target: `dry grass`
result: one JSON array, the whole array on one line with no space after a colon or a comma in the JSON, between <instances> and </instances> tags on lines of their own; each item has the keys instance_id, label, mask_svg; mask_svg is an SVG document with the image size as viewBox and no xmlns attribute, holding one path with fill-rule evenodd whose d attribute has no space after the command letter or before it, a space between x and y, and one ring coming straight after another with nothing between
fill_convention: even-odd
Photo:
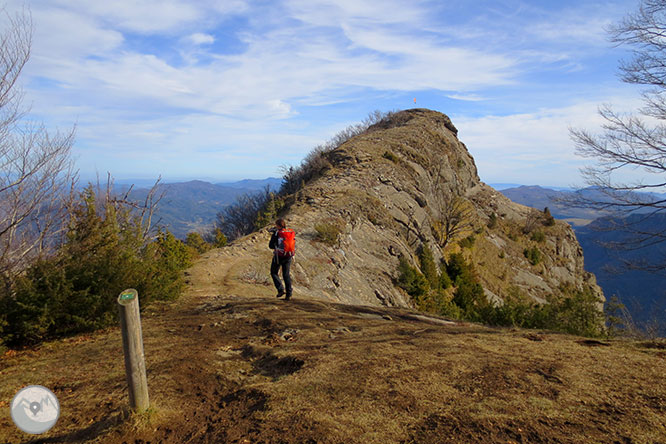
<instances>
[{"instance_id":1,"label":"dry grass","mask_svg":"<svg viewBox=\"0 0 666 444\"><path fill-rule=\"evenodd\" d=\"M360 443L532 442L541 443L616 442L653 443L666 441L666 385L661 382L666 371L665 350L635 342L598 342L565 335L489 328L468 324L440 325L412 319L406 310L346 306L321 302L297 300L287 303L266 298L252 299L213 297L197 308L188 305L147 316L143 326L153 412L139 416L128 414L119 333L114 330L45 345L40 349L3 357L1 399L10 399L22 385L38 383L54 389L64 410L57 425L46 437L48 442L171 442ZM7 407L0 417L0 442L31 442L29 437L12 428Z\"/></svg>"},{"instance_id":2,"label":"dry grass","mask_svg":"<svg viewBox=\"0 0 666 444\"><path fill-rule=\"evenodd\" d=\"M144 314L143 329L152 410L144 415L129 414L120 335L118 328L46 344L37 349L8 353L0 359L0 443L228 443L531 443L662 443L666 442L666 351L661 343L622 341L599 342L561 334L489 328L467 323L442 324L414 318L411 312L399 309L358 307L303 299L299 293L289 302L274 299L270 288L240 280L249 263L241 257L217 257L212 253L191 271L190 295L175 304L156 306ZM22 386L38 383L52 389L61 401L62 413L56 427L39 439L22 433L11 424L8 403Z\"/></svg>"}]
</instances>

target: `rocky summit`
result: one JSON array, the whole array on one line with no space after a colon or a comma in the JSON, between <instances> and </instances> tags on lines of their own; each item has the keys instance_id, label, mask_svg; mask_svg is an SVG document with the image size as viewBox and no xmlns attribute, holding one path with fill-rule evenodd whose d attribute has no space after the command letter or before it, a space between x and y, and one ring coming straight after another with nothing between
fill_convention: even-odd
<instances>
[{"instance_id":1,"label":"rocky summit","mask_svg":"<svg viewBox=\"0 0 666 444\"><path fill-rule=\"evenodd\" d=\"M544 213L515 203L481 181L473 159L466 147L458 138L458 130L445 114L425 109L414 109L391 114L333 150L322 154L323 166L316 177L303 185L299 191L289 197L284 217L297 234L297 253L292 271L296 297L304 296L352 304L408 307L412 305L409 296L396 286L400 256L418 265L417 252L426 244L438 261L453 252L461 252L474 266L488 298L500 304L508 291L519 289L539 303L548 297L561 295L563 288L588 289L603 297L593 275L584 270L582 250L570 226L563 221L547 221ZM266 271L273 253L267 247L269 235L265 229L238 240L228 248L211 253L211 261L232 255L245 257L244 268L238 270L239 278L271 285ZM322 231L330 237L322 242ZM537 258L530 256L529 251L536 251Z\"/></svg>"}]
</instances>

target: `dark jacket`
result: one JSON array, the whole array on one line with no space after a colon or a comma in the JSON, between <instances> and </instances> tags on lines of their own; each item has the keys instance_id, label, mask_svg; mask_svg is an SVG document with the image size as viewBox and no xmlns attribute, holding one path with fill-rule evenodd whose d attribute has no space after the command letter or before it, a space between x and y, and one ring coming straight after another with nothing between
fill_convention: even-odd
<instances>
[{"instance_id":1,"label":"dark jacket","mask_svg":"<svg viewBox=\"0 0 666 444\"><path fill-rule=\"evenodd\" d=\"M269 248L273 250L278 247L278 239L279 231L281 230L274 230L270 240L269 243Z\"/></svg>"}]
</instances>

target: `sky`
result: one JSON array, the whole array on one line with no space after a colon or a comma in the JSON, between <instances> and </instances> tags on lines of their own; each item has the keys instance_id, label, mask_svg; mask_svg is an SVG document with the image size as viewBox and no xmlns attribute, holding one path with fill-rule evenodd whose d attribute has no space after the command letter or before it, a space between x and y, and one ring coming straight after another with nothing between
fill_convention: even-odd
<instances>
[{"instance_id":1,"label":"sky","mask_svg":"<svg viewBox=\"0 0 666 444\"><path fill-rule=\"evenodd\" d=\"M280 176L280 167L298 164L312 148L373 112L425 107L448 114L459 131L459 137L473 155L482 181L567 187L583 183L579 170L588 161L576 156L568 128L599 129L602 122L596 111L602 103L627 112L640 107L639 89L622 83L618 77L618 60L629 57L625 49L610 44L606 28L637 8L637 1L559 1L323 0L116 0L107 2L84 0L4 0L9 14L27 7L33 19L32 56L21 77L24 101L30 108L29 119L42 121L51 131L76 129L73 154L83 179L110 173L118 180L162 178L167 181L198 179L216 182Z\"/></svg>"}]
</instances>

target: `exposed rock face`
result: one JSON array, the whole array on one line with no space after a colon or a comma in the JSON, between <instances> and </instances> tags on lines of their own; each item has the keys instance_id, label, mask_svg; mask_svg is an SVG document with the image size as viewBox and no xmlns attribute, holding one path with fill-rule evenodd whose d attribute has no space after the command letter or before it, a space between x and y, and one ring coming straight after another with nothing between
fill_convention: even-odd
<instances>
[{"instance_id":1,"label":"exposed rock face","mask_svg":"<svg viewBox=\"0 0 666 444\"><path fill-rule=\"evenodd\" d=\"M293 272L297 290L309 296L356 304L410 306L410 297L395 286L400 255L417 265L416 250L426 242L438 259L460 250L473 263L489 298L500 301L511 287L518 287L538 301L543 301L548 294L559 294L561 285L567 283L576 288L590 287L601 295L593 275L584 271L582 250L572 230L566 223L557 221L553 226L546 226L533 209L515 203L480 181L473 158L457 137L457 130L446 115L425 109L413 109L396 114L327 154L332 166L296 194L286 216L289 224L297 233L297 254ZM445 203L455 197L470 209L471 227L448 242L443 252L433 229ZM268 236L254 235L238 241L233 248L262 251L256 258L268 266L271 253L266 247ZM339 225L341 232L334 246L317 241L316 225L321 223ZM539 248L541 259L536 265L530 264L523 251L533 247ZM462 249L457 242L471 234L474 238L473 244ZM488 224L493 212L498 221Z\"/></svg>"}]
</instances>

